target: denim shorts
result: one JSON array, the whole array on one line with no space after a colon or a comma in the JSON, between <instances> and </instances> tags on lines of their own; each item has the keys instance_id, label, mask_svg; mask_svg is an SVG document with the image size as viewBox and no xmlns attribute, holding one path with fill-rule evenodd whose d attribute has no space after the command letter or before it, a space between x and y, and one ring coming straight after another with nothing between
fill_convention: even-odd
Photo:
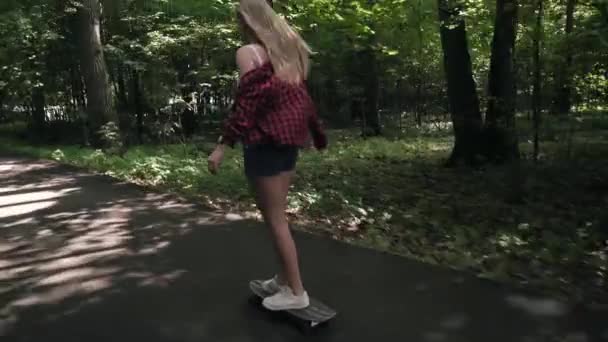
<instances>
[{"instance_id":1,"label":"denim shorts","mask_svg":"<svg viewBox=\"0 0 608 342\"><path fill-rule=\"evenodd\" d=\"M294 170L299 154L299 148L296 146L289 146L283 145L279 146L271 144L260 144L256 145L246 145L243 147L244 151L244 163L245 173L248 178L267 177L278 175L279 173Z\"/></svg>"}]
</instances>

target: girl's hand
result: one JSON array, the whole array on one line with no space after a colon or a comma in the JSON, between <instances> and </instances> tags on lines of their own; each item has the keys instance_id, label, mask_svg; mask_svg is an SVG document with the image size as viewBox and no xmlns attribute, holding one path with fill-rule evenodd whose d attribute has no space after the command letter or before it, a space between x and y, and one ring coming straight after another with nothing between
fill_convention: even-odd
<instances>
[{"instance_id":1,"label":"girl's hand","mask_svg":"<svg viewBox=\"0 0 608 342\"><path fill-rule=\"evenodd\" d=\"M216 174L223 160L224 156L224 145L218 145L208 158L208 169L210 173L215 174Z\"/></svg>"}]
</instances>

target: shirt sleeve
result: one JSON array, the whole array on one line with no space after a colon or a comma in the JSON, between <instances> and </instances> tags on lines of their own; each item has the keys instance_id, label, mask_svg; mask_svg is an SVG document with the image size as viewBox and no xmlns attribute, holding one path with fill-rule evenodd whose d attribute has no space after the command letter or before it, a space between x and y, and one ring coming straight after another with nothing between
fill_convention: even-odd
<instances>
[{"instance_id":1,"label":"shirt sleeve","mask_svg":"<svg viewBox=\"0 0 608 342\"><path fill-rule=\"evenodd\" d=\"M223 130L222 139L228 146L233 147L255 123L255 115L260 104L264 99L264 88L257 84L244 79L238 86L233 106L229 117L225 120Z\"/></svg>"},{"instance_id":2,"label":"shirt sleeve","mask_svg":"<svg viewBox=\"0 0 608 342\"><path fill-rule=\"evenodd\" d=\"M328 144L327 137L323 129L323 126L321 121L314 106L312 106L312 113L309 119L309 127L313 141L314 147L319 150L325 149Z\"/></svg>"}]
</instances>

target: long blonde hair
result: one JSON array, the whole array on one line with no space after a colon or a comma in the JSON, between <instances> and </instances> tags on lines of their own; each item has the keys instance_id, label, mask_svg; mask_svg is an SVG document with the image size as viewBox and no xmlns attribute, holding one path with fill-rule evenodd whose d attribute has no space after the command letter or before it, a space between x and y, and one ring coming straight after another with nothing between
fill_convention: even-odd
<instances>
[{"instance_id":1,"label":"long blonde hair","mask_svg":"<svg viewBox=\"0 0 608 342\"><path fill-rule=\"evenodd\" d=\"M309 57L312 51L296 30L291 27L284 18L276 13L266 0L240 0L237 10L239 18L254 37L265 49L271 62L277 76L281 79L288 82L298 82L307 78L310 67L310 62Z\"/></svg>"}]
</instances>

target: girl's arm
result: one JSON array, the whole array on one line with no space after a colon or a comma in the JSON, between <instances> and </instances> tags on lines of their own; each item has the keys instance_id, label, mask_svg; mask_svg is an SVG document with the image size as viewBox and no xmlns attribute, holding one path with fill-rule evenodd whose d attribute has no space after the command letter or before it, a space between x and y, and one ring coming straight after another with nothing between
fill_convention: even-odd
<instances>
[{"instance_id":1,"label":"girl's arm","mask_svg":"<svg viewBox=\"0 0 608 342\"><path fill-rule=\"evenodd\" d=\"M234 145L244 133L254 125L254 115L257 107L261 101L263 101L264 89L253 84L248 84L242 80L245 75L260 65L261 59L260 53L255 47L247 46L243 46L237 50L236 57L240 77L232 113L224 123L223 134L219 142L233 147Z\"/></svg>"}]
</instances>

